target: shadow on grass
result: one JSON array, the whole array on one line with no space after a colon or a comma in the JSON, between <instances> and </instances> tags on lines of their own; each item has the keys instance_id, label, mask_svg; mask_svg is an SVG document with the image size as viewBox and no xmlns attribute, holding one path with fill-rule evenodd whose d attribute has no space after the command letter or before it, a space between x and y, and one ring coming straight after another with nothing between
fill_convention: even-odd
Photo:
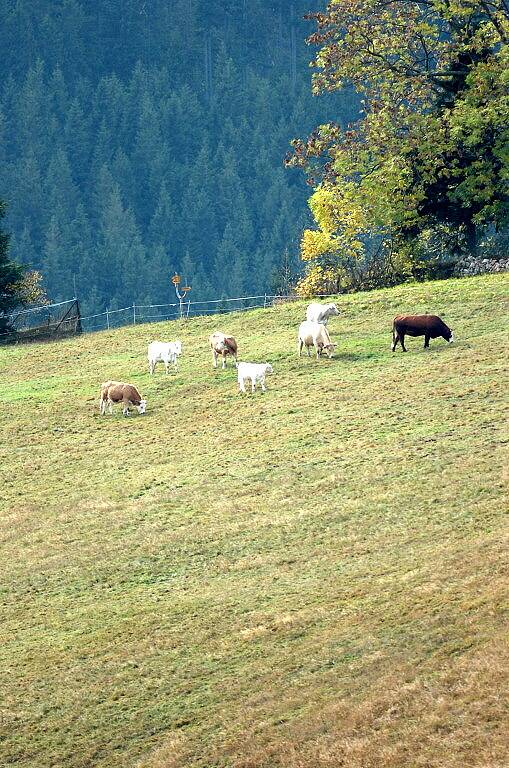
<instances>
[{"instance_id":1,"label":"shadow on grass","mask_svg":"<svg viewBox=\"0 0 509 768\"><path fill-rule=\"evenodd\" d=\"M383 350L376 351L354 352L337 352L334 358L332 358L331 362L339 362L337 363L348 361L353 362L357 362L377 359L383 356Z\"/></svg>"}]
</instances>

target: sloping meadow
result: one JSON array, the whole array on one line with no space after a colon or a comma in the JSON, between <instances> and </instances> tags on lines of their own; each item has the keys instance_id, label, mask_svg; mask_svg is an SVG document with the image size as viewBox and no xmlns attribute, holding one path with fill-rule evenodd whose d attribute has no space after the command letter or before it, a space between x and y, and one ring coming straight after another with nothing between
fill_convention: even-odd
<instances>
[{"instance_id":1,"label":"sloping meadow","mask_svg":"<svg viewBox=\"0 0 509 768\"><path fill-rule=\"evenodd\" d=\"M502 275L423 284L337 298L342 314L328 322L337 349L334 359L297 358L296 330L305 313L305 302L217 317L123 328L55 343L1 348L0 541L0 764L24 767L251 768L503 766L507 758L507 530L503 492L507 437L502 413L507 405L507 277ZM213 370L206 338L216 328L238 339L240 360L272 363L267 394L238 395L235 368ZM408 339L408 353L390 351L392 317L399 312L437 313L454 329L456 343ZM149 401L146 416L99 416L100 382L110 378L133 382ZM184 350L177 373L148 375L147 342L181 338Z\"/></svg>"}]
</instances>

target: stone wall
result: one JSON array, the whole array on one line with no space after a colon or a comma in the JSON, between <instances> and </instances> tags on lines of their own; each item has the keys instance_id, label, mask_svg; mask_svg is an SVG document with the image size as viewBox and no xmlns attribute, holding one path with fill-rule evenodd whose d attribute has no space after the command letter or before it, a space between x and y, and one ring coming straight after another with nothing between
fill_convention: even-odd
<instances>
[{"instance_id":1,"label":"stone wall","mask_svg":"<svg viewBox=\"0 0 509 768\"><path fill-rule=\"evenodd\" d=\"M482 258L473 256L469 256L458 262L456 269L458 276L468 276L489 273L497 273L509 271L509 257L497 259L493 258Z\"/></svg>"}]
</instances>

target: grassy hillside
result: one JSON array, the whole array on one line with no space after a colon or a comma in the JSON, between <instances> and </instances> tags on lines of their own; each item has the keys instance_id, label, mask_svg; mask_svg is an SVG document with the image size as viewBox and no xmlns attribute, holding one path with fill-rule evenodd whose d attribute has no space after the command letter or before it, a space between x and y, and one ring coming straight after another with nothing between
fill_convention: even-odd
<instances>
[{"instance_id":1,"label":"grassy hillside","mask_svg":"<svg viewBox=\"0 0 509 768\"><path fill-rule=\"evenodd\" d=\"M329 323L339 351L333 360L297 359L295 336L305 303L187 322L131 327L56 343L0 349L1 408L0 639L0 765L33 768L130 767L347 768L501 766L508 765L507 533L503 487L507 369L507 276L492 276L401 287L338 299L344 314ZM237 395L234 370L212 370L206 336L216 328L232 332L239 341L241 359L272 362L274 369L266 395ZM436 311L454 328L456 344L408 339L408 353L390 353L391 318L401 311ZM98 416L99 383L109 377L133 381L149 399L145 417ZM185 348L178 375L149 377L146 368L146 342L179 336Z\"/></svg>"}]
</instances>

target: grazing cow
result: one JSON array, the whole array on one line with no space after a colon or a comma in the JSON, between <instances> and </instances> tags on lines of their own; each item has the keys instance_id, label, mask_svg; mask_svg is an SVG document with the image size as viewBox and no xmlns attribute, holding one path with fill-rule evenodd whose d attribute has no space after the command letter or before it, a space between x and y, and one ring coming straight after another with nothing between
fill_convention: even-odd
<instances>
[{"instance_id":1,"label":"grazing cow","mask_svg":"<svg viewBox=\"0 0 509 768\"><path fill-rule=\"evenodd\" d=\"M405 334L414 337L421 336L425 336L424 348L429 348L429 339L433 338L442 337L450 343L454 340L452 330L444 323L439 316L427 315L399 315L394 318L393 325L393 335L392 352L394 352L398 342L400 342L403 352L407 351L404 344Z\"/></svg>"},{"instance_id":2,"label":"grazing cow","mask_svg":"<svg viewBox=\"0 0 509 768\"><path fill-rule=\"evenodd\" d=\"M307 307L306 314L306 319L311 322L316 322L327 326L328 318L332 316L338 316L340 313L335 303L326 304L316 303L312 303Z\"/></svg>"},{"instance_id":3,"label":"grazing cow","mask_svg":"<svg viewBox=\"0 0 509 768\"><path fill-rule=\"evenodd\" d=\"M271 365L266 363L259 364L243 362L237 364L239 391L245 393L246 391L245 387L246 381L251 381L251 385L252 393L254 393L258 382L261 386L262 392L266 392L265 381L266 374L273 374L273 369Z\"/></svg>"},{"instance_id":4,"label":"grazing cow","mask_svg":"<svg viewBox=\"0 0 509 768\"><path fill-rule=\"evenodd\" d=\"M222 357L222 369L226 369L226 357L229 355L233 357L237 364L237 352L238 350L237 343L234 337L225 335L224 333L216 331L209 338L210 347L212 351L214 368L217 368L217 359L220 354Z\"/></svg>"},{"instance_id":5,"label":"grazing cow","mask_svg":"<svg viewBox=\"0 0 509 768\"><path fill-rule=\"evenodd\" d=\"M101 415L105 415L107 404L109 407L109 413L112 414L113 404L121 402L123 405L122 412L124 416L130 416L129 407L131 405L135 406L140 414L146 413L146 405L147 401L141 397L137 389L133 385L116 381L107 381L101 385L100 408Z\"/></svg>"},{"instance_id":6,"label":"grazing cow","mask_svg":"<svg viewBox=\"0 0 509 768\"><path fill-rule=\"evenodd\" d=\"M179 339L173 342L151 342L148 347L148 353L149 371L152 376L154 372L157 362L164 362L166 372L168 375L170 362L172 363L177 371L177 359L182 352L182 345Z\"/></svg>"},{"instance_id":7,"label":"grazing cow","mask_svg":"<svg viewBox=\"0 0 509 768\"><path fill-rule=\"evenodd\" d=\"M310 347L314 345L316 352L316 357L319 358L324 349L330 359L333 354L335 346L331 341L328 331L325 325L320 323L308 321L303 321L299 327L298 338L298 353L300 358L303 346L306 346L308 355L310 357Z\"/></svg>"}]
</instances>

